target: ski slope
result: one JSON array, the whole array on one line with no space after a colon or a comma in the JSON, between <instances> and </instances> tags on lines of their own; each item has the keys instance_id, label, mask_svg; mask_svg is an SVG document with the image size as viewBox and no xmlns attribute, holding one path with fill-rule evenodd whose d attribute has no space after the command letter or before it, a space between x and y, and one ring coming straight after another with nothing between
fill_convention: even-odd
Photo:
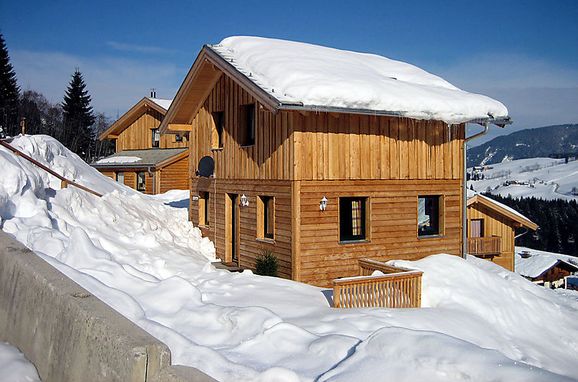
<instances>
[{"instance_id":1,"label":"ski slope","mask_svg":"<svg viewBox=\"0 0 578 382\"><path fill-rule=\"evenodd\" d=\"M573 188L578 189L578 161L572 161L565 163L564 159L540 158L529 158L502 162L498 164L491 165L480 173L484 175L484 180L469 181L468 186L473 185L474 190L480 192L489 192L496 195L506 196L510 195L515 198L535 197L546 200L560 199L569 200L578 200L578 195L572 195ZM521 183L507 185L506 182L514 182Z\"/></svg>"},{"instance_id":2,"label":"ski slope","mask_svg":"<svg viewBox=\"0 0 578 382\"><path fill-rule=\"evenodd\" d=\"M182 198L182 193L153 198L138 193L103 176L49 136L25 136L15 138L12 144L64 175L106 194L101 198L71 187L60 190L60 182L0 146L0 228L14 236L44 259L141 327L168 345L172 353L173 363L197 367L220 381L367 381L384 380L407 381L578 381L578 301L534 285L523 278L486 261L439 254L415 262L396 261L396 265L423 270L422 309L361 309L339 310L330 308L322 289L288 280L253 275L250 271L235 273L215 269L209 262L215 260L213 244L188 222L186 209L169 207L171 200Z\"/></svg>"}]
</instances>

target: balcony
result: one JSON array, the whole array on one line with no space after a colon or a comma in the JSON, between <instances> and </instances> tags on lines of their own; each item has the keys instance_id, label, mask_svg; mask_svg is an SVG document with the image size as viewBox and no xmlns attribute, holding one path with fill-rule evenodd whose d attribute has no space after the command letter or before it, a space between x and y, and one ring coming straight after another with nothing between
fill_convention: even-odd
<instances>
[{"instance_id":1,"label":"balcony","mask_svg":"<svg viewBox=\"0 0 578 382\"><path fill-rule=\"evenodd\" d=\"M500 255L501 251L501 238L497 236L492 236L488 237L484 237L468 238L468 254L473 255L477 257L484 258L492 258Z\"/></svg>"}]
</instances>

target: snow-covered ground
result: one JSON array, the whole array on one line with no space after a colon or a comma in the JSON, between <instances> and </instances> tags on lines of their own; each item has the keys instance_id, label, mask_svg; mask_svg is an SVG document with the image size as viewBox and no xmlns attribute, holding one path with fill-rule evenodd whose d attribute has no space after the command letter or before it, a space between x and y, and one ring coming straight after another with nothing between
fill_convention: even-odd
<instances>
[{"instance_id":1,"label":"snow-covered ground","mask_svg":"<svg viewBox=\"0 0 578 382\"><path fill-rule=\"evenodd\" d=\"M483 260L445 255L431 256L416 262L396 261L397 265L423 270L422 309L364 309L336 310L329 306L323 289L287 280L254 275L250 272L234 273L215 269L210 263L214 258L214 247L187 219L187 208L171 208L169 198L157 200L120 185L91 168L51 138L45 136L17 137L12 143L35 158L77 181L106 194L101 199L72 187L60 190L60 183L21 158L0 147L0 228L13 235L43 258L170 347L174 363L194 366L222 381L370 381L379 380L418 381L561 381L578 380L578 301L534 285L522 277Z\"/></svg>"},{"instance_id":2,"label":"snow-covered ground","mask_svg":"<svg viewBox=\"0 0 578 382\"><path fill-rule=\"evenodd\" d=\"M11 345L0 341L0 381L9 382L40 382L40 380L36 368L25 357L18 349Z\"/></svg>"},{"instance_id":3,"label":"snow-covered ground","mask_svg":"<svg viewBox=\"0 0 578 382\"><path fill-rule=\"evenodd\" d=\"M546 200L560 199L569 200L578 200L578 196L571 193L574 187L578 188L578 161L571 161L566 164L564 159L540 158L529 158L502 162L502 163L490 165L491 169L487 169L482 172L484 179L476 181L469 181L467 186L472 185L477 192L489 192L493 194L504 196L510 195L516 198L532 196ZM513 181L523 184L504 184Z\"/></svg>"}]
</instances>

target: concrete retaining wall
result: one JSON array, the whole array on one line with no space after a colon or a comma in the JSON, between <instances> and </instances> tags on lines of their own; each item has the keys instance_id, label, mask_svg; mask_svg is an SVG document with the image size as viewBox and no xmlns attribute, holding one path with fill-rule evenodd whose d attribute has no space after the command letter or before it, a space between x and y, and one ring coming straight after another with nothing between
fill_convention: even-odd
<instances>
[{"instance_id":1,"label":"concrete retaining wall","mask_svg":"<svg viewBox=\"0 0 578 382\"><path fill-rule=\"evenodd\" d=\"M133 381L182 382L189 381L216 382L211 378L194 368L170 365L171 354L167 346L122 316L8 235L0 230L0 340L8 342L18 347L35 366L43 382L88 381Z\"/></svg>"}]
</instances>

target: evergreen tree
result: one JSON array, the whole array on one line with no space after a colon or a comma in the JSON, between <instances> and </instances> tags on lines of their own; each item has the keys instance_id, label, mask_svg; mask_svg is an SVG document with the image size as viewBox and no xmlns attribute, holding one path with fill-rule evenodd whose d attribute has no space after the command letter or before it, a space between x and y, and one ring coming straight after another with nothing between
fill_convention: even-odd
<instances>
[{"instance_id":1,"label":"evergreen tree","mask_svg":"<svg viewBox=\"0 0 578 382\"><path fill-rule=\"evenodd\" d=\"M2 34L0 34L0 126L7 135L16 135L19 131L18 115L19 97L19 89L18 87L15 73L11 64L7 48Z\"/></svg>"},{"instance_id":2,"label":"evergreen tree","mask_svg":"<svg viewBox=\"0 0 578 382\"><path fill-rule=\"evenodd\" d=\"M92 129L95 119L91 105L91 98L86 88L82 75L77 68L73 74L68 88L64 97L64 101L62 105L63 112L64 132L62 139L62 143L80 156L85 159L89 156L89 152L94 143L95 138Z\"/></svg>"}]
</instances>

